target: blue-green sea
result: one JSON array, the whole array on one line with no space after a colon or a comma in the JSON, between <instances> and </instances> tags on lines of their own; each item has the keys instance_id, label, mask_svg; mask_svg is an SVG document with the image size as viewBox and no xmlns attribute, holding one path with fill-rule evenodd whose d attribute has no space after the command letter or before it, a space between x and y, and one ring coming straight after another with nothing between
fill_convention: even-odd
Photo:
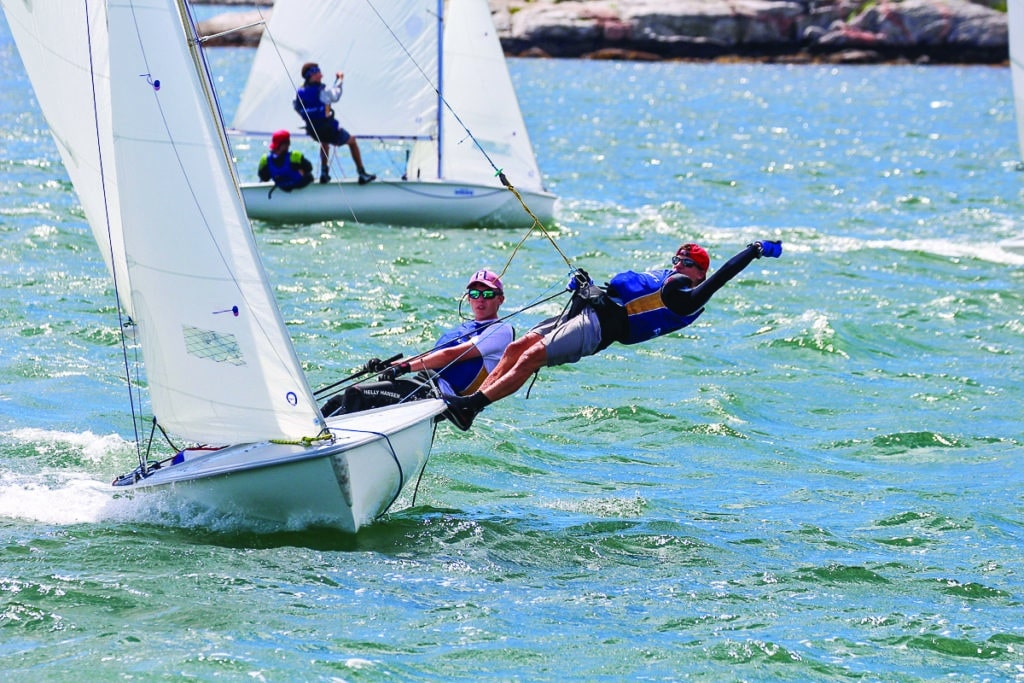
<instances>
[{"instance_id":1,"label":"blue-green sea","mask_svg":"<svg viewBox=\"0 0 1024 683\"><path fill-rule=\"evenodd\" d=\"M782 239L783 258L758 261L718 293L695 326L637 347L614 346L577 364L543 371L535 385L485 410L468 434L442 423L425 473L384 518L354 536L321 529L283 531L115 496L108 482L137 461L112 287L4 22L0 34L0 673L2 681L1024 681L1024 259L999 244L1024 232L1024 199L1007 67L638 63L511 59L510 67L548 186L560 197L551 238L566 257L601 282L620 270L664 266L680 242L700 241L719 265L753 239ZM530 222L517 228L444 230L344 223L254 229L285 316L314 388L336 381L373 356L420 352L459 317L457 297L473 269L507 267L507 314L561 288L569 268L549 240L534 234L517 250ZM225 113L230 119L254 52L218 47L209 53ZM562 307L558 298L514 316L519 332ZM370 171L395 176L398 164L364 141ZM236 147L242 176L252 178L262 141Z\"/></svg>"}]
</instances>

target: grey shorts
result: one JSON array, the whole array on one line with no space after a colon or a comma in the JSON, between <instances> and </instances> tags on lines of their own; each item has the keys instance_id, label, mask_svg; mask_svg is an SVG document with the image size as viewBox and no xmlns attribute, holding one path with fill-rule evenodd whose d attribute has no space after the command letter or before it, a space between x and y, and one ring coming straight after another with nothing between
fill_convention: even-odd
<instances>
[{"instance_id":1,"label":"grey shorts","mask_svg":"<svg viewBox=\"0 0 1024 683\"><path fill-rule=\"evenodd\" d=\"M541 335L546 349L547 367L578 362L582 357L595 354L601 340L601 328L596 314L591 308L587 307L577 315L565 320L562 316L547 319L534 327L531 332Z\"/></svg>"}]
</instances>

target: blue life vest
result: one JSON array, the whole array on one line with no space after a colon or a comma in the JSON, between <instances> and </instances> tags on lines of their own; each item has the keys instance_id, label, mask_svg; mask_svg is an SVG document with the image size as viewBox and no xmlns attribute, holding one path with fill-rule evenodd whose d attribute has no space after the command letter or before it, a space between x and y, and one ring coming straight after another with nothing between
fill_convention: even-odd
<instances>
[{"instance_id":1,"label":"blue life vest","mask_svg":"<svg viewBox=\"0 0 1024 683\"><path fill-rule=\"evenodd\" d=\"M286 156L271 154L267 155L267 165L271 178L277 186L285 190L293 189L299 185L304 177L300 170L296 166L301 162L302 156L301 152L292 151Z\"/></svg>"},{"instance_id":2,"label":"blue life vest","mask_svg":"<svg viewBox=\"0 0 1024 683\"><path fill-rule=\"evenodd\" d=\"M439 377L449 384L457 394L464 395L469 389L479 385L487 375L482 357L477 356L472 358L466 357L450 364L438 372ZM452 347L465 342L478 335L487 327L496 321L479 322L474 320L465 322L457 328L448 331L440 337L434 347L436 349Z\"/></svg>"},{"instance_id":3,"label":"blue life vest","mask_svg":"<svg viewBox=\"0 0 1024 683\"><path fill-rule=\"evenodd\" d=\"M627 339L618 341L624 344L635 344L676 331L691 324L703 312L703 308L689 315L681 316L668 309L661 298L661 288L667 278L675 272L671 270L642 273L629 271L616 275L609 284L626 309L628 326Z\"/></svg>"},{"instance_id":4,"label":"blue life vest","mask_svg":"<svg viewBox=\"0 0 1024 683\"><path fill-rule=\"evenodd\" d=\"M320 100L320 93L324 85L322 84L316 84L312 85L304 85L297 90L297 96L293 103L295 110L311 125L317 125L323 122L327 119L327 110L326 105Z\"/></svg>"}]
</instances>

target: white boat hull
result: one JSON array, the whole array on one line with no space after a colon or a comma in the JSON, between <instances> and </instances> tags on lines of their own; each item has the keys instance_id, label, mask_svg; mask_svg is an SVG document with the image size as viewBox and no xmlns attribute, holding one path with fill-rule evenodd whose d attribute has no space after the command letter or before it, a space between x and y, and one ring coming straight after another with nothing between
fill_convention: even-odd
<instances>
[{"instance_id":1,"label":"white boat hull","mask_svg":"<svg viewBox=\"0 0 1024 683\"><path fill-rule=\"evenodd\" d=\"M121 490L173 495L174 500L235 517L273 522L292 529L313 526L327 526L354 533L386 511L409 481L414 480L424 468L431 447L436 417L445 409L442 401L429 399L328 419L328 425L335 440L310 446L264 442L237 445L188 457L182 463L166 466L131 484L117 487Z\"/></svg>"},{"instance_id":2,"label":"white boat hull","mask_svg":"<svg viewBox=\"0 0 1024 683\"><path fill-rule=\"evenodd\" d=\"M999 244L1003 249L1019 254L1024 255L1024 236L1020 236L1012 239L1005 240Z\"/></svg>"},{"instance_id":3,"label":"white boat hull","mask_svg":"<svg viewBox=\"0 0 1024 683\"><path fill-rule=\"evenodd\" d=\"M303 224L326 221L348 221L416 226L457 227L531 227L532 219L514 194L508 189L476 184L445 181L429 181L378 180L362 186L354 181L335 181L325 184L314 184L289 193L273 189L273 183L242 183L241 190L248 218L281 224ZM549 193L517 189L527 207L546 226L553 220L555 196Z\"/></svg>"}]
</instances>

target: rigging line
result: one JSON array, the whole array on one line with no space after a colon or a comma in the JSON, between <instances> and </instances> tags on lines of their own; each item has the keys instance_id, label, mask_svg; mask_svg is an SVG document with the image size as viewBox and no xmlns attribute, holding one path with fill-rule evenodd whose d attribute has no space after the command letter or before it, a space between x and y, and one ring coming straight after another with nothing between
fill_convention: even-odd
<instances>
[{"instance_id":1,"label":"rigging line","mask_svg":"<svg viewBox=\"0 0 1024 683\"><path fill-rule=\"evenodd\" d=\"M114 248L113 232L105 172L102 139L100 130L98 106L92 38L92 25L89 10L89 3L85 2L85 27L89 62L90 86L92 93L93 117L96 139L101 191L103 195L103 205L107 234L107 239L119 326L119 333L126 380L129 396L137 456L141 467L145 470L145 465L138 425L139 416L136 412L135 397L125 331L126 326L121 303L117 261Z\"/></svg>"},{"instance_id":2,"label":"rigging line","mask_svg":"<svg viewBox=\"0 0 1024 683\"><path fill-rule=\"evenodd\" d=\"M399 484L391 500L374 519L380 519L391 507L397 500L406 482L402 465L388 434L379 431L354 429L350 428L340 428L335 431L342 431L352 433L370 434L378 437L382 439L386 442L388 450L398 470ZM332 432L336 430L328 430Z\"/></svg>"},{"instance_id":3,"label":"rigging line","mask_svg":"<svg viewBox=\"0 0 1024 683\"><path fill-rule=\"evenodd\" d=\"M218 33L201 36L199 39L200 44L219 37L242 31L246 29L261 25L261 24L265 26L265 19L264 19L261 11L257 8L260 16L260 20L244 25L234 27Z\"/></svg>"},{"instance_id":4,"label":"rigging line","mask_svg":"<svg viewBox=\"0 0 1024 683\"><path fill-rule=\"evenodd\" d=\"M415 508L420 483L424 475L427 464L428 464L430 455L433 450L433 444L436 437L437 429L437 423L435 421L432 434L430 447L427 451L427 456L424 460L423 465L417 477L413 492L412 501L411 505Z\"/></svg>"}]
</instances>

